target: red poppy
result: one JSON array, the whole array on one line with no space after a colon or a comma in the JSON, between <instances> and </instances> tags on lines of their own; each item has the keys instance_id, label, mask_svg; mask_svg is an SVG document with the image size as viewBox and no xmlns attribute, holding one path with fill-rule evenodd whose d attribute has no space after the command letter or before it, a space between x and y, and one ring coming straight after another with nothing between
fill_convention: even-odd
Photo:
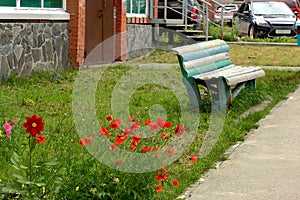
<instances>
[{"instance_id":1,"label":"red poppy","mask_svg":"<svg viewBox=\"0 0 300 200\"><path fill-rule=\"evenodd\" d=\"M174 131L174 132L177 136L181 136L184 132L185 130L183 126L179 125L177 125L177 126Z\"/></svg>"},{"instance_id":2,"label":"red poppy","mask_svg":"<svg viewBox=\"0 0 300 200\"><path fill-rule=\"evenodd\" d=\"M193 163L194 164L196 162L198 158L196 156L192 156L190 160L192 164Z\"/></svg>"},{"instance_id":3,"label":"red poppy","mask_svg":"<svg viewBox=\"0 0 300 200\"><path fill-rule=\"evenodd\" d=\"M136 145L131 145L130 149L133 151L137 150L136 149Z\"/></svg>"},{"instance_id":4,"label":"red poppy","mask_svg":"<svg viewBox=\"0 0 300 200\"><path fill-rule=\"evenodd\" d=\"M41 134L41 131L45 130L44 129L44 122L42 121L42 117L39 117L35 115L34 115L30 117L26 117L26 123L22 124L24 125L22 126L26 128L26 133L30 133L34 138L36 134Z\"/></svg>"},{"instance_id":5,"label":"red poppy","mask_svg":"<svg viewBox=\"0 0 300 200\"><path fill-rule=\"evenodd\" d=\"M149 126L154 123L150 120L147 120L145 123L146 126Z\"/></svg>"},{"instance_id":6,"label":"red poppy","mask_svg":"<svg viewBox=\"0 0 300 200\"><path fill-rule=\"evenodd\" d=\"M178 186L179 184L178 180L174 180L173 183L174 186Z\"/></svg>"},{"instance_id":7,"label":"red poppy","mask_svg":"<svg viewBox=\"0 0 300 200\"><path fill-rule=\"evenodd\" d=\"M84 139L85 143L90 144L92 144L93 138L91 137L86 137L85 135Z\"/></svg>"},{"instance_id":8,"label":"red poppy","mask_svg":"<svg viewBox=\"0 0 300 200\"><path fill-rule=\"evenodd\" d=\"M151 123L150 128L152 131L159 130L160 128L158 124L152 124Z\"/></svg>"},{"instance_id":9,"label":"red poppy","mask_svg":"<svg viewBox=\"0 0 300 200\"><path fill-rule=\"evenodd\" d=\"M120 164L124 161L120 159L120 160L115 161L114 165L115 164Z\"/></svg>"},{"instance_id":10,"label":"red poppy","mask_svg":"<svg viewBox=\"0 0 300 200\"><path fill-rule=\"evenodd\" d=\"M110 150L114 150L118 148L116 144L111 144L110 146Z\"/></svg>"},{"instance_id":11,"label":"red poppy","mask_svg":"<svg viewBox=\"0 0 300 200\"><path fill-rule=\"evenodd\" d=\"M130 122L134 121L134 117L132 116L130 116L129 119Z\"/></svg>"},{"instance_id":12,"label":"red poppy","mask_svg":"<svg viewBox=\"0 0 300 200\"><path fill-rule=\"evenodd\" d=\"M165 128L170 128L171 127L171 123L169 122L165 122L164 127Z\"/></svg>"},{"instance_id":13,"label":"red poppy","mask_svg":"<svg viewBox=\"0 0 300 200\"><path fill-rule=\"evenodd\" d=\"M165 124L165 121L163 119L159 118L157 118L157 123L160 128L163 128Z\"/></svg>"},{"instance_id":14,"label":"red poppy","mask_svg":"<svg viewBox=\"0 0 300 200\"><path fill-rule=\"evenodd\" d=\"M151 151L151 147L141 147L141 149L143 152L147 152Z\"/></svg>"},{"instance_id":15,"label":"red poppy","mask_svg":"<svg viewBox=\"0 0 300 200\"><path fill-rule=\"evenodd\" d=\"M157 181L162 182L166 182L168 176L166 172L162 173L158 173L156 176Z\"/></svg>"},{"instance_id":16,"label":"red poppy","mask_svg":"<svg viewBox=\"0 0 300 200\"><path fill-rule=\"evenodd\" d=\"M113 117L109 115L105 117L107 118L106 119L109 121L113 120Z\"/></svg>"},{"instance_id":17,"label":"red poppy","mask_svg":"<svg viewBox=\"0 0 300 200\"><path fill-rule=\"evenodd\" d=\"M168 134L164 132L163 132L161 136L163 138L169 138L170 136L170 134Z\"/></svg>"},{"instance_id":18,"label":"red poppy","mask_svg":"<svg viewBox=\"0 0 300 200\"><path fill-rule=\"evenodd\" d=\"M124 133L128 134L132 134L134 130L130 127L126 127L124 130Z\"/></svg>"},{"instance_id":19,"label":"red poppy","mask_svg":"<svg viewBox=\"0 0 300 200\"><path fill-rule=\"evenodd\" d=\"M84 140L80 139L79 142L80 147L81 146L85 146L86 144L86 142Z\"/></svg>"},{"instance_id":20,"label":"red poppy","mask_svg":"<svg viewBox=\"0 0 300 200\"><path fill-rule=\"evenodd\" d=\"M156 192L163 192L162 186L156 186Z\"/></svg>"},{"instance_id":21,"label":"red poppy","mask_svg":"<svg viewBox=\"0 0 300 200\"><path fill-rule=\"evenodd\" d=\"M129 127L136 130L138 130L140 127L140 123L139 122L135 122Z\"/></svg>"},{"instance_id":22,"label":"red poppy","mask_svg":"<svg viewBox=\"0 0 300 200\"><path fill-rule=\"evenodd\" d=\"M125 132L124 134L118 134L116 135L117 137L115 141L115 144L118 145L124 142L125 140L128 136Z\"/></svg>"},{"instance_id":23,"label":"red poppy","mask_svg":"<svg viewBox=\"0 0 300 200\"><path fill-rule=\"evenodd\" d=\"M46 137L40 134L41 135L39 135L36 137L35 138L36 142L42 144L46 141Z\"/></svg>"},{"instance_id":24,"label":"red poppy","mask_svg":"<svg viewBox=\"0 0 300 200\"><path fill-rule=\"evenodd\" d=\"M111 123L110 126L111 129L115 129L119 128L120 125L115 121Z\"/></svg>"},{"instance_id":25,"label":"red poppy","mask_svg":"<svg viewBox=\"0 0 300 200\"><path fill-rule=\"evenodd\" d=\"M102 128L99 130L99 134L104 134L102 135L109 136L110 134L110 133L106 128Z\"/></svg>"},{"instance_id":26,"label":"red poppy","mask_svg":"<svg viewBox=\"0 0 300 200\"><path fill-rule=\"evenodd\" d=\"M133 135L131 144L136 146L140 141L141 140L141 136L137 135Z\"/></svg>"},{"instance_id":27,"label":"red poppy","mask_svg":"<svg viewBox=\"0 0 300 200\"><path fill-rule=\"evenodd\" d=\"M173 155L174 153L174 148L172 148L167 151L168 155Z\"/></svg>"}]
</instances>

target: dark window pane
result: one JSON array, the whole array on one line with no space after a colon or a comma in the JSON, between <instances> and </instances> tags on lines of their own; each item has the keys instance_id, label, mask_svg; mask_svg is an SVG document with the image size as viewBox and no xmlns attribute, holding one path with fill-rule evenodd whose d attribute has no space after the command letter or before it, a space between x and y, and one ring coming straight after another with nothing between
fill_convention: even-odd
<instances>
[{"instance_id":1,"label":"dark window pane","mask_svg":"<svg viewBox=\"0 0 300 200\"><path fill-rule=\"evenodd\" d=\"M21 7L41 7L41 1L39 0L21 0Z\"/></svg>"},{"instance_id":2,"label":"dark window pane","mask_svg":"<svg viewBox=\"0 0 300 200\"><path fill-rule=\"evenodd\" d=\"M63 4L62 0L44 0L44 7L49 8L62 8Z\"/></svg>"},{"instance_id":3,"label":"dark window pane","mask_svg":"<svg viewBox=\"0 0 300 200\"><path fill-rule=\"evenodd\" d=\"M140 14L146 14L146 0L140 0Z\"/></svg>"},{"instance_id":4,"label":"dark window pane","mask_svg":"<svg viewBox=\"0 0 300 200\"><path fill-rule=\"evenodd\" d=\"M0 0L0 6L8 6L15 7L16 5L16 0Z\"/></svg>"}]
</instances>

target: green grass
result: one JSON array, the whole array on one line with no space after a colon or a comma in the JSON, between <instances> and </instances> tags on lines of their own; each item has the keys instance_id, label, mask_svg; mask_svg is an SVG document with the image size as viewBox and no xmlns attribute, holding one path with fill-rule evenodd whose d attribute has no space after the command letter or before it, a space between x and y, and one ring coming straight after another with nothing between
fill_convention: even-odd
<instances>
[{"instance_id":1,"label":"green grass","mask_svg":"<svg viewBox=\"0 0 300 200\"><path fill-rule=\"evenodd\" d=\"M30 78L12 78L6 83L0 84L0 121L15 119L18 123L13 130L11 141L4 137L0 138L0 146L1 150L0 157L0 189L5 186L14 177L10 176L18 171L11 166L10 157L14 151L21 155L26 156L26 143L24 129L21 125L25 122L25 116L30 116L35 113L43 118L45 125L44 135L48 138L45 144L36 146L34 157L35 162L56 157L59 164L52 167L36 168L35 172L46 184L44 198L49 199L161 199L174 199L184 191L190 184L194 182L207 170L213 167L215 162L226 159L222 153L237 141L242 140L251 129L256 127L257 121L266 115L273 106L283 99L299 85L300 79L300 73L285 71L274 71L267 70L265 77L259 79L257 83L257 89L251 93L241 92L235 100L232 106L228 111L224 128L217 144L208 156L198 161L193 165L189 162L190 155L197 155L201 146L201 139L208 129L210 121L209 119L210 113L202 113L199 117L199 125L196 136L189 149L182 157L167 167L170 181L163 185L164 193L155 193L155 187L158 183L155 179L156 172L134 174L117 171L99 163L99 161L90 155L87 150L78 144L79 137L74 124L72 109L72 93L77 71L69 71L61 72L62 79L55 81L51 81L51 73L36 73ZM134 115L137 120L142 122L150 117L149 113L153 105L159 105L165 108L169 121L173 124L177 123L181 114L176 96L166 88L156 84L148 84L144 85L140 87L133 93L129 102L130 114ZM96 94L96 107L98 120L103 123L105 116L111 114L111 95L114 88L126 73L134 68L118 66L106 70L100 80ZM263 111L254 113L238 122L236 118L252 106L260 103L267 99L272 101ZM170 180L179 179L179 187L173 187ZM10 194L10 198L17 199L17 195ZM23 184L16 185L21 189Z\"/></svg>"},{"instance_id":2,"label":"green grass","mask_svg":"<svg viewBox=\"0 0 300 200\"><path fill-rule=\"evenodd\" d=\"M296 46L295 47L287 46L260 46L244 45L230 44L230 50L231 62L236 65L249 66L300 66L300 59L296 59L300 56L300 48ZM151 53L150 56L146 56L133 60L135 62L142 62L165 63L177 63L178 61L176 55L163 49L157 49Z\"/></svg>"}]
</instances>

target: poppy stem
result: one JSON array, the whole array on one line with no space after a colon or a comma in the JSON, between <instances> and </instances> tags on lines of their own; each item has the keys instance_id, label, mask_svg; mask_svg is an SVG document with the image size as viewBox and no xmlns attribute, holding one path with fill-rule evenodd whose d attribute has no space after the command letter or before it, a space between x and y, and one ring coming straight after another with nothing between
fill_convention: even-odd
<instances>
[{"instance_id":1,"label":"poppy stem","mask_svg":"<svg viewBox=\"0 0 300 200\"><path fill-rule=\"evenodd\" d=\"M32 182L32 152L33 148L32 147L31 136L27 137L29 138L29 170L30 182Z\"/></svg>"}]
</instances>

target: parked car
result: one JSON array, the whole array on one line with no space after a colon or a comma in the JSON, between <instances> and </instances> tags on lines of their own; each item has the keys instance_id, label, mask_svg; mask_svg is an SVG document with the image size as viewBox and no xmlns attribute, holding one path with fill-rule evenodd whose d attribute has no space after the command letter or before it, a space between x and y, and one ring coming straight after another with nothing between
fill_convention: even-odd
<instances>
[{"instance_id":1,"label":"parked car","mask_svg":"<svg viewBox=\"0 0 300 200\"><path fill-rule=\"evenodd\" d=\"M224 23L227 23L232 24L233 16L234 13L238 11L238 6L233 4L228 4L230 5L224 5L223 8L223 19ZM221 22L222 10L222 6L218 6L216 10L215 9L214 21L215 23L219 23Z\"/></svg>"},{"instance_id":2,"label":"parked car","mask_svg":"<svg viewBox=\"0 0 300 200\"><path fill-rule=\"evenodd\" d=\"M286 4L282 2L263 0L246 0L241 6L238 11L238 12L234 14L234 19L238 26L238 31L240 35L247 35L253 38L259 37L260 38L268 37L272 38L281 36L296 37L297 33L296 23L297 19L293 12L291 10Z\"/></svg>"},{"instance_id":3,"label":"parked car","mask_svg":"<svg viewBox=\"0 0 300 200\"><path fill-rule=\"evenodd\" d=\"M278 0L276 1L281 1L286 3L294 13L297 17L298 18L300 19L300 4L299 0Z\"/></svg>"}]
</instances>

